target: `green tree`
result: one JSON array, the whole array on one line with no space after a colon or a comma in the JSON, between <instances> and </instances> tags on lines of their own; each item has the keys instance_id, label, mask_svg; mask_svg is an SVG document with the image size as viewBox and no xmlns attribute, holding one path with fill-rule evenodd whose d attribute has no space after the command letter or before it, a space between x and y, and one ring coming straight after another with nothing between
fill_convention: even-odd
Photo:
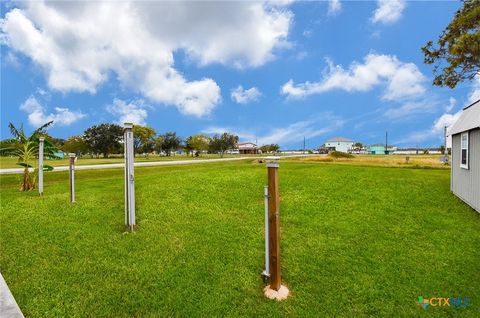
<instances>
[{"instance_id":1,"label":"green tree","mask_svg":"<svg viewBox=\"0 0 480 318\"><path fill-rule=\"evenodd\" d=\"M439 150L440 150L442 154L446 154L446 151L444 150L446 150L444 145L440 145Z\"/></svg>"},{"instance_id":2,"label":"green tree","mask_svg":"<svg viewBox=\"0 0 480 318\"><path fill-rule=\"evenodd\" d=\"M113 153L120 153L122 149L120 142L123 138L123 129L120 125L103 123L105 124L95 125L85 130L83 137L92 152L96 154L102 154L106 158Z\"/></svg>"},{"instance_id":3,"label":"green tree","mask_svg":"<svg viewBox=\"0 0 480 318\"><path fill-rule=\"evenodd\" d=\"M44 131L42 131L39 136L43 137L51 143L51 144L60 149L64 144L67 141L65 140L66 139L53 137L46 132Z\"/></svg>"},{"instance_id":4,"label":"green tree","mask_svg":"<svg viewBox=\"0 0 480 318\"><path fill-rule=\"evenodd\" d=\"M357 143L354 143L353 148L352 150L358 153L362 150L364 146L363 145L363 144L359 142L355 142Z\"/></svg>"},{"instance_id":5,"label":"green tree","mask_svg":"<svg viewBox=\"0 0 480 318\"><path fill-rule=\"evenodd\" d=\"M263 153L275 153L279 151L280 147L278 144L270 144L268 145L264 145L259 148L262 152Z\"/></svg>"},{"instance_id":6,"label":"green tree","mask_svg":"<svg viewBox=\"0 0 480 318\"><path fill-rule=\"evenodd\" d=\"M14 145L15 139L5 139L0 141L0 149L12 147Z\"/></svg>"},{"instance_id":7,"label":"green tree","mask_svg":"<svg viewBox=\"0 0 480 318\"><path fill-rule=\"evenodd\" d=\"M438 47L434 47L433 42L429 41L422 49L425 63L434 65L434 79L433 84L437 86L447 86L453 89L460 82L467 80L472 80L480 74L480 0L465 0L462 8L457 11L453 19L442 33L438 40Z\"/></svg>"},{"instance_id":8,"label":"green tree","mask_svg":"<svg viewBox=\"0 0 480 318\"><path fill-rule=\"evenodd\" d=\"M167 153L167 156L170 156L172 151L177 151L180 147L182 142L181 138L177 136L176 132L167 132L166 134L162 136L163 140L162 145L163 150Z\"/></svg>"},{"instance_id":9,"label":"green tree","mask_svg":"<svg viewBox=\"0 0 480 318\"><path fill-rule=\"evenodd\" d=\"M155 137L156 133L154 129L150 127L147 127L138 125L134 125L133 128L134 144L134 148L136 153L143 153L147 154L153 151L155 147Z\"/></svg>"},{"instance_id":10,"label":"green tree","mask_svg":"<svg viewBox=\"0 0 480 318\"><path fill-rule=\"evenodd\" d=\"M76 153L78 157L79 155L87 153L89 149L87 142L84 140L82 136L72 136L67 139L64 144L61 148L64 151L68 153Z\"/></svg>"},{"instance_id":11,"label":"green tree","mask_svg":"<svg viewBox=\"0 0 480 318\"><path fill-rule=\"evenodd\" d=\"M157 136L154 141L154 148L156 152L160 154L163 150L163 143L164 139L163 136Z\"/></svg>"},{"instance_id":12,"label":"green tree","mask_svg":"<svg viewBox=\"0 0 480 318\"><path fill-rule=\"evenodd\" d=\"M200 153L203 151L207 151L208 149L211 138L209 136L203 135L192 135L186 139L185 145L186 149Z\"/></svg>"},{"instance_id":13,"label":"green tree","mask_svg":"<svg viewBox=\"0 0 480 318\"><path fill-rule=\"evenodd\" d=\"M222 135L215 134L213 138L211 140L209 144L209 151L213 153L218 153L223 158L225 151L235 148L235 147L238 142L238 136L231 134L227 133L223 133Z\"/></svg>"},{"instance_id":14,"label":"green tree","mask_svg":"<svg viewBox=\"0 0 480 318\"><path fill-rule=\"evenodd\" d=\"M23 179L19 191L26 191L35 189L36 172L30 173L29 169L34 167L33 162L39 155L39 138L44 134L44 130L54 122L50 121L35 130L31 135L27 137L22 126L18 129L11 123L9 123L10 131L14 138L8 141L9 147L0 149L0 154L18 157L18 165L24 167ZM44 140L44 157L56 158L55 152L59 150L47 139ZM54 169L50 166L44 164L44 170L47 171Z\"/></svg>"}]
</instances>

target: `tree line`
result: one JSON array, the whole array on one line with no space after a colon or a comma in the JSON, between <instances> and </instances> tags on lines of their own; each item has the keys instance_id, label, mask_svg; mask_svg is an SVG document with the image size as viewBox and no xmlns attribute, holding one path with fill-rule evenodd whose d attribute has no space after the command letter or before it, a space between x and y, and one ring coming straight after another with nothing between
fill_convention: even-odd
<instances>
[{"instance_id":1,"label":"tree line","mask_svg":"<svg viewBox=\"0 0 480 318\"><path fill-rule=\"evenodd\" d=\"M201 134L193 135L183 139L175 132L167 132L163 134L158 134L153 128L145 126L133 125L134 145L134 150L136 154L143 154L147 156L152 153L165 154L163 155L170 156L177 151L181 150L192 156L198 156L205 152L214 153L219 153L222 157L227 150L235 148L238 141L238 136L229 133L217 134L212 137ZM62 151L77 153L77 155L83 155L88 154L99 157L101 155L106 158L113 154L123 153L123 127L115 124L102 123L104 124L95 125L85 130L83 135L72 136L66 140L59 147Z\"/></svg>"},{"instance_id":2,"label":"tree line","mask_svg":"<svg viewBox=\"0 0 480 318\"><path fill-rule=\"evenodd\" d=\"M152 127L133 125L134 141L134 149L136 154L143 154L147 156L152 153L162 154L168 156L180 150L192 156L199 156L203 153L213 153L222 156L229 150L234 149L239 140L237 135L228 133L218 134L211 136L201 134L191 135L184 139L179 136L176 132L167 132L163 134L158 134ZM63 152L74 153L78 156L87 155L98 157L102 156L108 158L110 155L123 153L123 127L116 124L103 123L98 125L94 125L86 129L82 135L78 135L72 136L67 139L55 138L49 135L44 131L40 131L39 134L45 137L50 143ZM260 147L261 152L278 152L279 146L275 144ZM3 140L0 148L8 147L8 143L13 140Z\"/></svg>"}]
</instances>

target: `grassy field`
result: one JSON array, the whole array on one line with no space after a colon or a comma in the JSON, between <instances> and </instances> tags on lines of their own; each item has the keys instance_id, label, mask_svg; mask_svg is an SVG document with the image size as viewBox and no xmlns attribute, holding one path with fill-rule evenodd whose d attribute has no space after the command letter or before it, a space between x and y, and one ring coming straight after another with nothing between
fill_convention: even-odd
<instances>
[{"instance_id":1,"label":"grassy field","mask_svg":"<svg viewBox=\"0 0 480 318\"><path fill-rule=\"evenodd\" d=\"M299 158L296 160L305 161L311 161L327 163L354 165L373 166L393 167L414 168L427 168L450 169L450 166L440 162L441 155L425 155L354 155L353 158L335 158L331 156L324 155L316 156L311 156L304 158Z\"/></svg>"},{"instance_id":2,"label":"grassy field","mask_svg":"<svg viewBox=\"0 0 480 318\"><path fill-rule=\"evenodd\" d=\"M449 172L441 169L399 169L291 161L281 162L280 173L283 278L293 295L284 302L267 301L262 292L264 286L260 274L263 269L263 186L266 181L266 166L251 161L187 166L152 167L136 169L137 231L132 234L124 233L123 170L77 171L77 205L68 204L68 176L65 172L46 173L45 196L17 191L20 175L1 176L0 255L1 271L26 317L145 317L168 316L207 317L214 316L373 317L450 316L478 317L480 297L480 215L449 193ZM471 304L468 308L440 307L421 309L415 304L419 297L470 297Z\"/></svg>"}]
</instances>

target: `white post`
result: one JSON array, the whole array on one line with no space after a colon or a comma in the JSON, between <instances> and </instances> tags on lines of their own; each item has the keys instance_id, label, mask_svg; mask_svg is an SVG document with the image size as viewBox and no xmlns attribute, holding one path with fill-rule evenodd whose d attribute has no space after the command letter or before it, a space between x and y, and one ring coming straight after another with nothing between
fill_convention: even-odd
<instances>
[{"instance_id":1,"label":"white post","mask_svg":"<svg viewBox=\"0 0 480 318\"><path fill-rule=\"evenodd\" d=\"M264 187L264 199L265 221L265 269L263 273L264 279L267 280L270 275L269 260L269 231L268 202L269 195L268 194L268 185Z\"/></svg>"},{"instance_id":2,"label":"white post","mask_svg":"<svg viewBox=\"0 0 480 318\"><path fill-rule=\"evenodd\" d=\"M71 203L75 203L75 162L76 154L74 153L69 153L70 162L69 163L69 179L70 181Z\"/></svg>"},{"instance_id":3,"label":"white post","mask_svg":"<svg viewBox=\"0 0 480 318\"><path fill-rule=\"evenodd\" d=\"M44 142L45 138L44 137L40 137L39 140L39 144L38 173L38 180L39 184L38 185L39 195L43 195L43 170L44 162L43 164L44 158Z\"/></svg>"},{"instance_id":4,"label":"white post","mask_svg":"<svg viewBox=\"0 0 480 318\"><path fill-rule=\"evenodd\" d=\"M133 124L129 123L125 123L124 126L125 169L125 223L129 231L133 231L135 226L135 199L134 176L134 160L133 137Z\"/></svg>"}]
</instances>

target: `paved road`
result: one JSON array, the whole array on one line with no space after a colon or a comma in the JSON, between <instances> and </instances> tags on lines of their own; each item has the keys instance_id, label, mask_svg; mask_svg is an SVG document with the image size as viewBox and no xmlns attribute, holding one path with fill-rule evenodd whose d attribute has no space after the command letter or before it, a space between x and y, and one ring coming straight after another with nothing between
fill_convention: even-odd
<instances>
[{"instance_id":1,"label":"paved road","mask_svg":"<svg viewBox=\"0 0 480 318\"><path fill-rule=\"evenodd\" d=\"M165 161L147 162L140 162L134 163L135 167L152 166L179 165L203 163L221 162L228 161L235 161L253 159L263 159L266 157L239 157L237 158L230 158L208 159L180 160ZM81 165L76 165L75 168L76 171L81 170L110 169L115 168L122 168L126 165L123 163L114 163L112 164ZM4 169L0 169L0 174L19 174L23 173L24 168L8 168ZM53 171L69 171L69 166L56 166ZM289 155L281 156L280 159L286 158L299 157L303 157L308 155Z\"/></svg>"}]
</instances>

